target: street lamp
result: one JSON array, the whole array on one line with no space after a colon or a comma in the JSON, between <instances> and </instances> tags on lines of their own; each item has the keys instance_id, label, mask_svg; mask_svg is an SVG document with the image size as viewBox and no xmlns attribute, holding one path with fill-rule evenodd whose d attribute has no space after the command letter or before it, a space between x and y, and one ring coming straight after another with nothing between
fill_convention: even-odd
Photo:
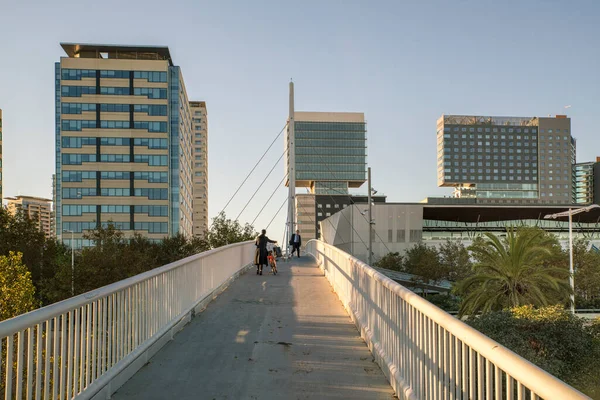
<instances>
[{"instance_id":1,"label":"street lamp","mask_svg":"<svg viewBox=\"0 0 600 400\"><path fill-rule=\"evenodd\" d=\"M572 215L578 214L584 212L588 212L595 208L600 208L600 205L596 204L593 204L585 207L574 209L569 208L568 211L552 214L545 215L543 219L556 219L562 217L568 216L569 220L569 263L570 279L569 279L572 292L570 296L570 307L573 314L575 313L575 296L574 277L573 254L572 224Z\"/></svg>"},{"instance_id":2,"label":"street lamp","mask_svg":"<svg viewBox=\"0 0 600 400\"><path fill-rule=\"evenodd\" d=\"M74 231L70 230L63 230L63 232L67 233L71 233L71 248L72 252L71 263L72 274L71 279L71 295L74 296Z\"/></svg>"}]
</instances>

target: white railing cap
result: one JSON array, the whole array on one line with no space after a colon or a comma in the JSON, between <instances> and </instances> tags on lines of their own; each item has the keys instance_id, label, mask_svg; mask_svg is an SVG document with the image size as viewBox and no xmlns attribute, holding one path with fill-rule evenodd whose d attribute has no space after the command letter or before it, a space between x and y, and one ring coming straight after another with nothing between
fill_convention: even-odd
<instances>
[{"instance_id":1,"label":"white railing cap","mask_svg":"<svg viewBox=\"0 0 600 400\"><path fill-rule=\"evenodd\" d=\"M231 244L197 254L145 272L94 290L64 300L32 311L4 321L0 322L0 339L8 336L78 308L90 303L97 299L102 298L171 270L175 269L196 260L201 259L231 248L244 245L253 244L255 241L247 241L238 243Z\"/></svg>"},{"instance_id":2,"label":"white railing cap","mask_svg":"<svg viewBox=\"0 0 600 400\"><path fill-rule=\"evenodd\" d=\"M515 377L528 388L543 398L578 399L590 399L581 392L500 344L463 322L434 305L420 296L387 277L360 260L336 247L312 238L307 244L311 242L320 243L346 255L349 261L355 263L374 279L393 292L437 324L466 344L475 351L511 376ZM525 381L522 377L527 377Z\"/></svg>"}]
</instances>

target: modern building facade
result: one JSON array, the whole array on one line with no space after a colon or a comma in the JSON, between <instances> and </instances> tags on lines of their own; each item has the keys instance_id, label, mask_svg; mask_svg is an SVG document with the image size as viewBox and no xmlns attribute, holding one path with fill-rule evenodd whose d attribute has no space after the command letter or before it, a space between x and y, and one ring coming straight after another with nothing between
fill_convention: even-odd
<instances>
[{"instance_id":1,"label":"modern building facade","mask_svg":"<svg viewBox=\"0 0 600 400\"><path fill-rule=\"evenodd\" d=\"M74 232L76 247L90 245L83 238L85 231L112 222L129 237L135 231L155 241L175 234L192 235L193 143L192 116L181 69L173 63L168 47L98 45L62 43L68 57L62 57L55 67L56 105L56 232L61 239L64 232ZM69 242L71 235L65 234L63 242Z\"/></svg>"},{"instance_id":2,"label":"modern building facade","mask_svg":"<svg viewBox=\"0 0 600 400\"><path fill-rule=\"evenodd\" d=\"M564 218L560 220L544 219L545 215L564 212L570 206L540 205L517 205L467 204L458 205L411 203L377 203L373 206L372 213L374 221L373 250L375 260L391 252L404 252L418 243L422 243L433 246L438 246L449 240L459 240L466 246L470 245L474 239L488 232L501 236L506 235L507 228L525 226L537 226L555 235L564 247L568 246L569 234L568 219ZM363 205L353 205L343 209L321 222L323 240L355 256L363 261L367 261L368 222L362 215ZM595 245L600 247L600 232L597 221L600 217L600 210L594 209L589 212L573 215L573 237L585 238Z\"/></svg>"},{"instance_id":3,"label":"modern building facade","mask_svg":"<svg viewBox=\"0 0 600 400\"><path fill-rule=\"evenodd\" d=\"M202 101L190 101L190 108L192 115L194 140L194 166L193 189L193 236L202 236L208 231L208 126L206 102Z\"/></svg>"},{"instance_id":4,"label":"modern building facade","mask_svg":"<svg viewBox=\"0 0 600 400\"><path fill-rule=\"evenodd\" d=\"M3 190L2 191L3 186L2 169L2 111L0 108L0 207L2 206Z\"/></svg>"},{"instance_id":5,"label":"modern building facade","mask_svg":"<svg viewBox=\"0 0 600 400\"><path fill-rule=\"evenodd\" d=\"M437 122L437 152L438 186L453 187L455 196L476 198L478 203L566 204L571 203L575 201L573 166L576 154L576 143L571 134L570 118L560 115L553 117L499 117L452 115L443 115Z\"/></svg>"},{"instance_id":6,"label":"modern building facade","mask_svg":"<svg viewBox=\"0 0 600 400\"><path fill-rule=\"evenodd\" d=\"M32 220L37 222L39 228L45 235L48 238L52 237L53 232L52 225L52 209L51 200L43 198L27 196L17 196L15 197L8 197L5 199L7 202L7 209L11 214L15 215L19 212L22 212Z\"/></svg>"},{"instance_id":7,"label":"modern building facade","mask_svg":"<svg viewBox=\"0 0 600 400\"><path fill-rule=\"evenodd\" d=\"M321 237L321 222L342 209L354 204L363 204L362 209L366 209L368 202L368 197L365 195L356 195L350 194L344 195L334 194L321 195L307 194L297 194L296 198L297 220L298 228L302 237L308 240ZM372 196L372 203L385 203L387 196Z\"/></svg>"},{"instance_id":8,"label":"modern building facade","mask_svg":"<svg viewBox=\"0 0 600 400\"><path fill-rule=\"evenodd\" d=\"M321 208L338 206L351 203L349 195L349 188L359 188L366 180L366 125L363 113L311 112L294 112L295 149L295 177L296 187L308 188L308 193L296 195L296 219L300 233L306 240L319 237L318 222L327 217ZM289 152L286 164L286 175L290 170ZM286 149L289 145L290 139L286 136ZM288 180L285 186L290 186ZM333 201L336 197L340 201Z\"/></svg>"},{"instance_id":9,"label":"modern building facade","mask_svg":"<svg viewBox=\"0 0 600 400\"><path fill-rule=\"evenodd\" d=\"M600 157L597 157L595 162L578 163L573 166L573 171L575 182L575 203L580 204L590 204L594 203L598 204L600 200Z\"/></svg>"}]
</instances>

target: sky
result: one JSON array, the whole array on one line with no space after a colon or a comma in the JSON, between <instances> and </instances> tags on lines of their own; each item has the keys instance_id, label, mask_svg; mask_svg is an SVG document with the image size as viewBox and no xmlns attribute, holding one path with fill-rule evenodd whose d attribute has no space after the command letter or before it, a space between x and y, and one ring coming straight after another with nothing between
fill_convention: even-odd
<instances>
[{"instance_id":1,"label":"sky","mask_svg":"<svg viewBox=\"0 0 600 400\"><path fill-rule=\"evenodd\" d=\"M155 45L168 45L175 64L181 66L189 98L207 101L209 128L209 215L212 219L221 210L284 125L288 114L288 82L294 80L296 111L365 112L368 134L368 163L372 170L373 186L391 202L415 202L429 196L445 196L451 191L436 184L436 120L443 114L510 116L545 116L565 113L572 118L572 132L577 140L577 162L591 161L600 155L600 136L596 119L600 118L600 2L593 0L561 1L350 1L327 0L315 1L136 1L0 1L0 107L3 111L3 162L4 196L23 195L51 197L51 177L54 171L54 63L65 55L59 42ZM241 211L284 151L281 136L224 212L230 217L254 223L256 229L265 228L274 217L268 235L280 240L284 230L286 208L275 214L286 198L287 190L277 185L284 176L284 163L279 163L240 216Z\"/></svg>"}]
</instances>

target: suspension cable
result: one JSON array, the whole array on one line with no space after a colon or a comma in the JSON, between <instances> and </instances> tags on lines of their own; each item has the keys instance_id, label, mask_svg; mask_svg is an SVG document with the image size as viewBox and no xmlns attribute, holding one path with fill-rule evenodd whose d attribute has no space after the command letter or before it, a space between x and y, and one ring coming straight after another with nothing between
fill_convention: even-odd
<instances>
[{"instance_id":1,"label":"suspension cable","mask_svg":"<svg viewBox=\"0 0 600 400\"><path fill-rule=\"evenodd\" d=\"M335 173L330 169L328 164L324 161L322 155L317 153L314 146L310 146L312 147L315 155L319 157L321 161L332 175L335 176ZM375 229L374 231L375 233L388 252L391 252L385 243L377 233ZM342 212L342 215L350 225L355 232L353 225ZM346 193L341 193L344 195L352 201L351 195ZM371 221L367 221L369 229L371 229ZM328 192L329 197L334 201L333 196ZM365 220L367 219L364 214L360 213ZM312 139L307 139L311 142L312 142ZM370 203L368 207L371 207ZM334 188L333 190L337 192ZM363 244L365 244L364 242L363 240ZM368 250L371 251L371 249ZM361 240L362 242L362 237Z\"/></svg>"},{"instance_id":2,"label":"suspension cable","mask_svg":"<svg viewBox=\"0 0 600 400\"><path fill-rule=\"evenodd\" d=\"M263 180L256 190L245 205L238 215L235 220L237 221L249 204L259 191L273 171L277 166L287 151L287 149L283 151L283 152L279 158L273 166L267 175Z\"/></svg>"},{"instance_id":3,"label":"suspension cable","mask_svg":"<svg viewBox=\"0 0 600 400\"><path fill-rule=\"evenodd\" d=\"M223 208L216 216L220 216L225 210L246 182L273 145L281 135L287 126L287 122L283 127L279 133L271 143L249 173L248 174L228 201ZM211 225L212 228L212 222Z\"/></svg>"},{"instance_id":4,"label":"suspension cable","mask_svg":"<svg viewBox=\"0 0 600 400\"><path fill-rule=\"evenodd\" d=\"M269 223L265 229L265 230L268 229L271 224L276 217L279 213L288 200L287 198L286 198L278 210Z\"/></svg>"},{"instance_id":5,"label":"suspension cable","mask_svg":"<svg viewBox=\"0 0 600 400\"><path fill-rule=\"evenodd\" d=\"M261 214L264 209L268 204L272 198L279 188L279 187L284 181L287 178L288 174L286 173L282 179L277 185L272 193L256 216L250 225L252 225L253 226L255 221L256 221Z\"/></svg>"}]
</instances>

